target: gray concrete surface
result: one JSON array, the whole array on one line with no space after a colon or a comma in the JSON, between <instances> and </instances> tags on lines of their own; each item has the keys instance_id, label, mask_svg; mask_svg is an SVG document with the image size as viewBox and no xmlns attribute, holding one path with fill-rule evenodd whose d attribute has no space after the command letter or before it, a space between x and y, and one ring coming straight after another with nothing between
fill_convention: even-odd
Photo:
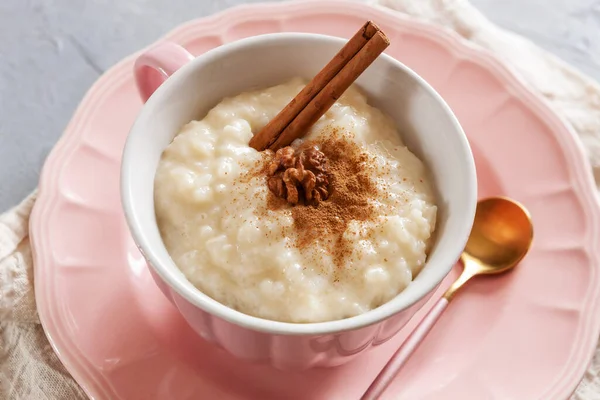
<instances>
[{"instance_id":1,"label":"gray concrete surface","mask_svg":"<svg viewBox=\"0 0 600 400\"><path fill-rule=\"evenodd\" d=\"M181 22L210 14L240 3L259 2L256 0L0 0L0 212L16 204L37 185L40 169L46 156L60 135L85 92L101 73L122 58L153 41ZM499 25L528 37L541 46L563 58L594 78L600 80L600 0L471 0L473 4Z\"/></svg>"}]
</instances>

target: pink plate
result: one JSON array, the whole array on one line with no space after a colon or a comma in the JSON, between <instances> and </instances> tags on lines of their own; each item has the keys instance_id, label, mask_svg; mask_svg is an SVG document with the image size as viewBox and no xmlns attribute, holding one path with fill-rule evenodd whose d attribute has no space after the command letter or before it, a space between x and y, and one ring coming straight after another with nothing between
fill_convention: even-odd
<instances>
[{"instance_id":1,"label":"pink plate","mask_svg":"<svg viewBox=\"0 0 600 400\"><path fill-rule=\"evenodd\" d=\"M290 31L313 32L348 37L367 19L374 19L393 40L388 52L417 71L445 97L468 133L476 159L481 196L508 195L524 203L532 213L537 234L531 253L514 273L474 282L453 303L386 394L387 399L565 399L574 390L592 355L600 330L600 306L599 253L593 251L599 242L600 209L582 147L558 117L492 56L465 43L458 36L363 4L319 0L237 7L207 19L193 21L172 31L167 37L197 54L226 42L261 33ZM315 369L299 375L239 362L197 337L155 286L127 230L119 200L119 161L125 137L141 106L132 75L134 54L105 73L86 95L66 131L46 162L41 179L39 197L30 222L34 248L37 307L47 336L63 363L93 399L357 399L423 313L419 314L395 339L379 346L359 360L335 369Z\"/></svg>"}]
</instances>

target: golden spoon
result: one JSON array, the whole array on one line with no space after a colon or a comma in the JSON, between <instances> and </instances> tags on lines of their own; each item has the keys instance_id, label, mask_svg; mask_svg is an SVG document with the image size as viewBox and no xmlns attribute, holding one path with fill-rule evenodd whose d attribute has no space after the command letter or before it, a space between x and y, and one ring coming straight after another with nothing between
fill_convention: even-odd
<instances>
[{"instance_id":1,"label":"golden spoon","mask_svg":"<svg viewBox=\"0 0 600 400\"><path fill-rule=\"evenodd\" d=\"M375 400L381 395L437 321L458 290L476 275L498 274L509 270L516 266L528 252L533 239L533 227L530 214L523 205L513 200L502 197L494 197L482 200L478 202L473 226L466 246L461 258L464 268L461 274L408 337L379 374L361 398L361 400Z\"/></svg>"}]
</instances>

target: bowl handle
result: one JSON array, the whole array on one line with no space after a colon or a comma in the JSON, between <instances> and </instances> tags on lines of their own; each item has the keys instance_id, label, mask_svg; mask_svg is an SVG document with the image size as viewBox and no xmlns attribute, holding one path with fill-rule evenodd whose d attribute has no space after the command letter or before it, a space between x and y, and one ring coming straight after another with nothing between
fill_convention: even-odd
<instances>
[{"instance_id":1,"label":"bowl handle","mask_svg":"<svg viewBox=\"0 0 600 400\"><path fill-rule=\"evenodd\" d=\"M134 66L134 72L137 88L143 102L146 102L158 87L177 70L190 61L194 59L194 56L181 46L172 42L164 41L142 53L136 60Z\"/></svg>"}]
</instances>

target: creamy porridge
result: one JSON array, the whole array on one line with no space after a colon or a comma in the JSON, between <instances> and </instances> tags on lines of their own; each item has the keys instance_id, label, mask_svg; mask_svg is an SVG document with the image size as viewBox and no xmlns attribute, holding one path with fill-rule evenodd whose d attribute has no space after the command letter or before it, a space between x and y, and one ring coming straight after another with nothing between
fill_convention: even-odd
<instances>
[{"instance_id":1,"label":"creamy porridge","mask_svg":"<svg viewBox=\"0 0 600 400\"><path fill-rule=\"evenodd\" d=\"M167 250L184 275L201 291L224 304L247 314L278 321L311 322L335 320L364 313L390 300L403 290L424 265L436 219L435 197L424 164L403 145L392 120L368 104L357 88L351 87L311 129L304 138L293 143L288 155L307 162L315 151L327 160L328 176L312 191L317 199L300 190L296 206L290 203L294 193L284 189L281 153L259 152L248 146L249 140L299 92L306 82L298 78L277 86L224 99L200 121L192 121L183 128L163 153L155 179L155 206L158 225Z\"/></svg>"}]
</instances>

